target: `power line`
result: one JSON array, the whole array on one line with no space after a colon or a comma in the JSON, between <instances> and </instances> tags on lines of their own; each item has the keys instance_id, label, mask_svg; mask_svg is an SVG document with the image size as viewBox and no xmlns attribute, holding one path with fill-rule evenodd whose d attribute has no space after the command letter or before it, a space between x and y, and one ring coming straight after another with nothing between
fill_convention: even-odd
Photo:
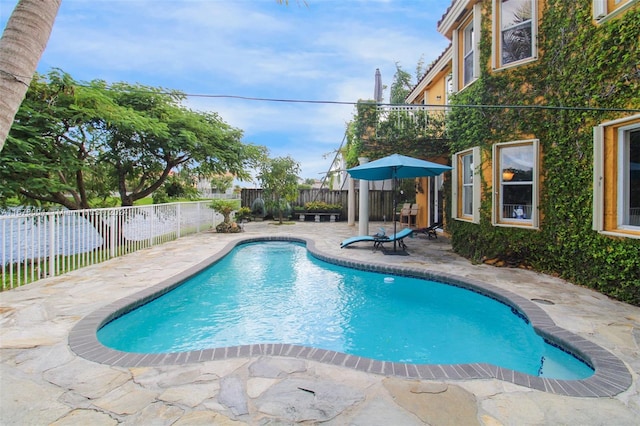
<instances>
[{"instance_id":1,"label":"power line","mask_svg":"<svg viewBox=\"0 0 640 426\"><path fill-rule=\"evenodd\" d=\"M591 111L614 112L640 112L640 109L618 108L594 107L557 106L549 105L490 105L482 104L478 105L474 104L407 104L383 103L372 101L355 101L310 100L300 99L271 98L217 94L196 94L182 93L186 97L217 98L239 99L243 100L269 102L294 103L321 104L356 105L370 105L394 107L431 107L435 109L474 108L503 109L533 109L556 110Z\"/></svg>"},{"instance_id":2,"label":"power line","mask_svg":"<svg viewBox=\"0 0 640 426\"><path fill-rule=\"evenodd\" d=\"M371 100L359 101L312 100L306 99L275 98L224 94L185 93L178 90L168 91L158 91L134 89L128 89L127 91L133 93L151 93L171 95L178 95L190 98L232 99L259 102L287 103L306 104L341 105L373 105L387 107L424 107L438 109L454 109L458 108L481 109L518 109L551 110L577 111L639 113L640 108L614 108L602 107L554 105L503 105L471 104L410 104L382 103ZM81 87L91 88L92 86L76 82L75 85ZM7 72L15 78L20 77ZM111 90L110 86L102 89Z\"/></svg>"}]
</instances>

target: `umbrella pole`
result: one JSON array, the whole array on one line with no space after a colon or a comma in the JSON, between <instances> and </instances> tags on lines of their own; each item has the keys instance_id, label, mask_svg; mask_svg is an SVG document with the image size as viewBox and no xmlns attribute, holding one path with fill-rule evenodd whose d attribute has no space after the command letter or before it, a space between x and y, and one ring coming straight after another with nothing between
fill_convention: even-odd
<instances>
[{"instance_id":1,"label":"umbrella pole","mask_svg":"<svg viewBox=\"0 0 640 426\"><path fill-rule=\"evenodd\" d=\"M397 233L397 223L396 219L397 201L397 170L398 169L394 168L393 173L393 186L392 184L393 192L393 222L394 220L393 229L393 235L394 239L393 244L393 250L384 250L383 253L387 255L408 255L407 251L397 251L397 238L395 238Z\"/></svg>"},{"instance_id":2,"label":"umbrella pole","mask_svg":"<svg viewBox=\"0 0 640 426\"><path fill-rule=\"evenodd\" d=\"M394 173L393 184L393 210L394 226L394 230L393 234L394 238L393 244L394 242L394 252L396 252L397 242L397 238L396 240L395 236L397 232L396 227L396 222L397 200L397 184L395 174L397 173Z\"/></svg>"}]
</instances>

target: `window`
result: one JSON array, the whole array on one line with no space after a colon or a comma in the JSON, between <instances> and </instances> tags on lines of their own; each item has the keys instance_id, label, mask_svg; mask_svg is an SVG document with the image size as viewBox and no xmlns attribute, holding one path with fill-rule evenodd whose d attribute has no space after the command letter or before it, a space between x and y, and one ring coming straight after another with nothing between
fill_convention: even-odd
<instances>
[{"instance_id":1,"label":"window","mask_svg":"<svg viewBox=\"0 0 640 426\"><path fill-rule=\"evenodd\" d=\"M461 157L462 193L462 216L471 216L473 211L473 157L472 152Z\"/></svg>"},{"instance_id":2,"label":"window","mask_svg":"<svg viewBox=\"0 0 640 426\"><path fill-rule=\"evenodd\" d=\"M482 2L478 1L475 2L465 1L463 2L455 2L455 4L464 4L469 7L469 3L474 3L471 8L466 7L462 7L458 14L458 18L451 24L456 26L452 30L452 72L453 70L452 87L454 92L458 92L471 84L480 77L480 50L479 45L480 33L482 26Z\"/></svg>"},{"instance_id":3,"label":"window","mask_svg":"<svg viewBox=\"0 0 640 426\"><path fill-rule=\"evenodd\" d=\"M464 29L463 42L463 85L465 86L470 83L473 79L474 75L474 34L473 21Z\"/></svg>"},{"instance_id":4,"label":"window","mask_svg":"<svg viewBox=\"0 0 640 426\"><path fill-rule=\"evenodd\" d=\"M527 140L498 144L494 145L494 182L496 182L493 201L494 208L493 220L495 224L512 226L537 227L538 221L537 203L538 199L538 180L539 144L537 140Z\"/></svg>"},{"instance_id":5,"label":"window","mask_svg":"<svg viewBox=\"0 0 640 426\"><path fill-rule=\"evenodd\" d=\"M494 0L495 40L494 50L498 52L494 57L494 67L500 67L533 59L537 57L536 46L536 0Z\"/></svg>"},{"instance_id":6,"label":"window","mask_svg":"<svg viewBox=\"0 0 640 426\"><path fill-rule=\"evenodd\" d=\"M593 0L592 3L593 18L600 23L605 21L613 17L623 13L630 8L640 0Z\"/></svg>"},{"instance_id":7,"label":"window","mask_svg":"<svg viewBox=\"0 0 640 426\"><path fill-rule=\"evenodd\" d=\"M532 57L532 0L505 0L501 2L501 43L502 65L528 58Z\"/></svg>"},{"instance_id":8,"label":"window","mask_svg":"<svg viewBox=\"0 0 640 426\"><path fill-rule=\"evenodd\" d=\"M618 221L620 227L640 227L640 126L627 130L623 130L620 136L620 160L621 172L619 176L618 188L620 204L618 211Z\"/></svg>"},{"instance_id":9,"label":"window","mask_svg":"<svg viewBox=\"0 0 640 426\"><path fill-rule=\"evenodd\" d=\"M604 233L640 238L640 115L605 123L594 129L594 207L593 228Z\"/></svg>"},{"instance_id":10,"label":"window","mask_svg":"<svg viewBox=\"0 0 640 426\"><path fill-rule=\"evenodd\" d=\"M593 229L605 234L635 238L640 238L640 115L636 115L604 123L594 128L593 158L594 162L593 185Z\"/></svg>"},{"instance_id":11,"label":"window","mask_svg":"<svg viewBox=\"0 0 640 426\"><path fill-rule=\"evenodd\" d=\"M453 181L454 195L452 198L452 207L453 217L457 219L471 221L478 224L480 220L480 201L481 191L479 169L480 171L480 149L477 147L472 149L454 154L453 159L454 170L452 174Z\"/></svg>"}]
</instances>

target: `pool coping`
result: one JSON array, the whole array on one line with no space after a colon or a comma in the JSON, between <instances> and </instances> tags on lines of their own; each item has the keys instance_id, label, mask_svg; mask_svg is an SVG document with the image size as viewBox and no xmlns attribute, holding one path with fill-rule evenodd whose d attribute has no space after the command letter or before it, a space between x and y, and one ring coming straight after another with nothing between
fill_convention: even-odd
<instances>
[{"instance_id":1,"label":"pool coping","mask_svg":"<svg viewBox=\"0 0 640 426\"><path fill-rule=\"evenodd\" d=\"M338 258L319 251L312 239L292 237L272 236L268 237L247 238L229 243L218 253L174 276L148 288L104 306L80 320L69 333L68 343L72 351L83 358L99 363L122 367L140 367L174 365L239 358L262 356L276 356L306 359L328 364L350 368L364 372L409 379L426 380L453 380L496 379L533 389L560 395L579 397L612 397L628 389L632 383L632 376L623 362L609 351L584 338L557 326L548 314L532 301L511 292L487 283L450 274L403 266L394 266ZM221 259L238 245L261 241L285 241L303 243L314 257L330 263L357 269L421 278L442 282L474 291L504 303L522 313L541 337L589 364L594 370L594 374L584 380L563 380L534 376L486 363L456 364L413 364L380 361L329 350L290 344L255 344L198 350L186 352L153 354L133 353L114 350L103 345L97 340L97 330L110 321L170 291L192 276Z\"/></svg>"}]
</instances>

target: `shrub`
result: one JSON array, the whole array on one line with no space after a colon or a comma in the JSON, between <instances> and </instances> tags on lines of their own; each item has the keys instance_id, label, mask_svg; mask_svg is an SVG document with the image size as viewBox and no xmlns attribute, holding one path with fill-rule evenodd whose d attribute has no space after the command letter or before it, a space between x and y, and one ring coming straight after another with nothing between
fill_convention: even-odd
<instances>
[{"instance_id":1,"label":"shrub","mask_svg":"<svg viewBox=\"0 0 640 426\"><path fill-rule=\"evenodd\" d=\"M304 206L304 210L310 212L324 212L341 211L343 207L339 204L330 204L323 201L315 201L313 202L307 202Z\"/></svg>"},{"instance_id":2,"label":"shrub","mask_svg":"<svg viewBox=\"0 0 640 426\"><path fill-rule=\"evenodd\" d=\"M248 207L242 207L235 212L234 218L236 222L250 219L252 214L251 209Z\"/></svg>"}]
</instances>

